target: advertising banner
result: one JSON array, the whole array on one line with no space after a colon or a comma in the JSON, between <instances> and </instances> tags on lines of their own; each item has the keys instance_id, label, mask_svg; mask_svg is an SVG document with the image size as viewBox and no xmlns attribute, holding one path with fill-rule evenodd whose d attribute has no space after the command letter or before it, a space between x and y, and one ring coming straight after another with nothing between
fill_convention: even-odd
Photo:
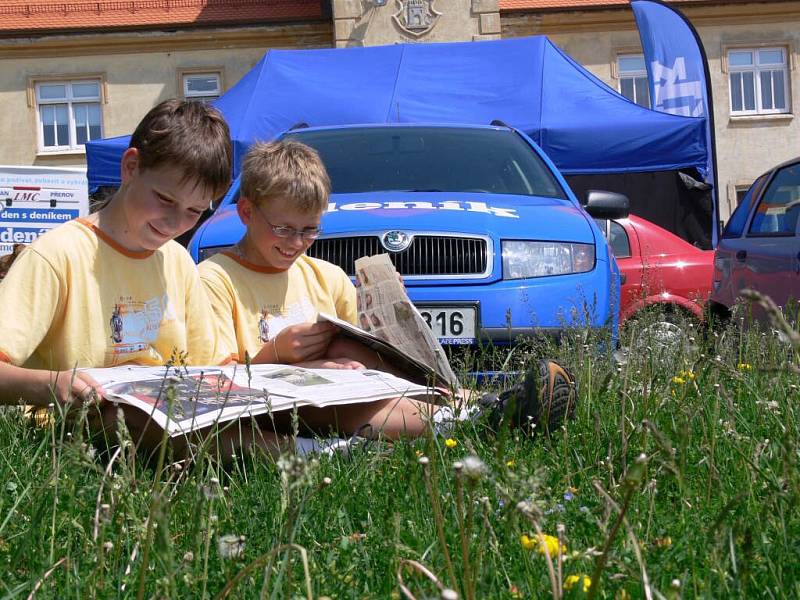
<instances>
[{"instance_id":1,"label":"advertising banner","mask_svg":"<svg viewBox=\"0 0 800 600\"><path fill-rule=\"evenodd\" d=\"M11 253L15 244L30 244L40 235L58 225L74 218L88 214L88 188L85 169L75 168L0 166L0 256Z\"/></svg>"},{"instance_id":2,"label":"advertising banner","mask_svg":"<svg viewBox=\"0 0 800 600\"><path fill-rule=\"evenodd\" d=\"M658 0L632 0L631 4L639 30L647 69L653 107L656 111L685 116L704 118L708 150L707 164L700 171L712 188L714 213L713 218L712 245L716 246L717 241L718 189L716 178L716 156L710 79L705 51L702 42L693 26L680 11Z\"/></svg>"}]
</instances>

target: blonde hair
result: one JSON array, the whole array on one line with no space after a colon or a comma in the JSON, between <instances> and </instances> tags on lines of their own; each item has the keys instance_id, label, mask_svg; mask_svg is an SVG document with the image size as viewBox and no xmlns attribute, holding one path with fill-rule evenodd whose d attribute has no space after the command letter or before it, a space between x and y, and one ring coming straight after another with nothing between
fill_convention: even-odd
<instances>
[{"instance_id":1,"label":"blonde hair","mask_svg":"<svg viewBox=\"0 0 800 600\"><path fill-rule=\"evenodd\" d=\"M315 213L324 212L327 208L331 184L325 168L317 152L305 144L292 140L283 140L268 143L258 142L253 145L244 157L242 165L241 195L260 206L276 199L284 199L294 204L295 208L304 213Z\"/></svg>"}]
</instances>

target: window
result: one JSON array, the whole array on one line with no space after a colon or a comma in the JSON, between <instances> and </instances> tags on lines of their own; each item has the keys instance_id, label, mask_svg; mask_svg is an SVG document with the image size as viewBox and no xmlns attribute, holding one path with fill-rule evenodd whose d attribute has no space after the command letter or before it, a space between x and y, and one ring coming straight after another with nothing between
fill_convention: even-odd
<instances>
[{"instance_id":1,"label":"window","mask_svg":"<svg viewBox=\"0 0 800 600\"><path fill-rule=\"evenodd\" d=\"M737 186L735 189L736 198L736 202L737 206L742 202L750 188L750 186Z\"/></svg>"},{"instance_id":2,"label":"window","mask_svg":"<svg viewBox=\"0 0 800 600\"><path fill-rule=\"evenodd\" d=\"M619 78L619 90L621 94L630 100L646 108L650 108L650 99L648 77L643 55L639 54L626 54L617 56L617 63Z\"/></svg>"},{"instance_id":3,"label":"window","mask_svg":"<svg viewBox=\"0 0 800 600\"><path fill-rule=\"evenodd\" d=\"M629 258L631 254L630 242L627 233L622 225L615 221L606 219L595 219L596 223L608 241L612 251L616 258Z\"/></svg>"},{"instance_id":4,"label":"window","mask_svg":"<svg viewBox=\"0 0 800 600\"><path fill-rule=\"evenodd\" d=\"M774 48L742 49L729 50L727 55L728 63L731 102L730 106L732 115L748 115L786 113L789 109L789 90L786 48Z\"/></svg>"},{"instance_id":5,"label":"window","mask_svg":"<svg viewBox=\"0 0 800 600\"><path fill-rule=\"evenodd\" d=\"M564 192L551 170L532 147L515 132L505 129L481 129L455 126L447 127L411 126L399 127L383 126L379 127L355 127L310 131L299 129L293 130L284 138L302 142L314 148L320 155L330 177L333 193L362 193L376 191L414 191L461 192L539 196L566 199Z\"/></svg>"},{"instance_id":6,"label":"window","mask_svg":"<svg viewBox=\"0 0 800 600\"><path fill-rule=\"evenodd\" d=\"M183 95L185 99L205 102L209 102L218 98L221 94L221 77L219 72L198 73L184 73L182 76L182 83Z\"/></svg>"},{"instance_id":7,"label":"window","mask_svg":"<svg viewBox=\"0 0 800 600\"><path fill-rule=\"evenodd\" d=\"M770 182L761 199L753 216L749 232L752 235L795 235L798 219L800 215L800 164L795 164L784 168L777 172Z\"/></svg>"},{"instance_id":8,"label":"window","mask_svg":"<svg viewBox=\"0 0 800 600\"><path fill-rule=\"evenodd\" d=\"M744 190L744 194L740 196L740 191L737 187L737 206L728 221L722 234L722 238L737 238L741 236L751 209L753 202L757 197L761 187L766 179L767 175L762 175L748 188Z\"/></svg>"},{"instance_id":9,"label":"window","mask_svg":"<svg viewBox=\"0 0 800 600\"><path fill-rule=\"evenodd\" d=\"M40 151L56 151L81 150L87 141L102 138L101 87L101 80L64 80L62 81L44 81L35 83L36 102L38 115L38 127L39 147Z\"/></svg>"}]
</instances>

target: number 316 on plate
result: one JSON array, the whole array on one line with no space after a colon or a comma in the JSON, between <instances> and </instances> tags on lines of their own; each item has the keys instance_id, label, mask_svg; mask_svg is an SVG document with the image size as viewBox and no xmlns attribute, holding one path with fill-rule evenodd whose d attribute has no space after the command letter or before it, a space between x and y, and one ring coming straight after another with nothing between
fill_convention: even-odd
<instances>
[{"instance_id":1,"label":"number 316 on plate","mask_svg":"<svg viewBox=\"0 0 800 600\"><path fill-rule=\"evenodd\" d=\"M418 306L421 315L439 341L444 344L470 344L475 342L476 332L476 308L467 306L452 307L442 306Z\"/></svg>"}]
</instances>

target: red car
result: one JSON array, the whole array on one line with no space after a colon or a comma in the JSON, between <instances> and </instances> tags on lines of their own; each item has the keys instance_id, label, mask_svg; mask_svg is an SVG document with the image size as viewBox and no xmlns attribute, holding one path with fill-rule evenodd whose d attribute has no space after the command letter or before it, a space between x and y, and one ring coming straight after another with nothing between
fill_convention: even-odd
<instances>
[{"instance_id":1,"label":"red car","mask_svg":"<svg viewBox=\"0 0 800 600\"><path fill-rule=\"evenodd\" d=\"M631 214L628 218L616 220L597 220L598 225L605 233L619 265L622 277L621 296L620 325L642 310L652 306L667 308L669 313L692 317L699 321L703 321L703 308L710 295L713 271L713 250L701 250L668 231L651 222Z\"/></svg>"}]
</instances>

